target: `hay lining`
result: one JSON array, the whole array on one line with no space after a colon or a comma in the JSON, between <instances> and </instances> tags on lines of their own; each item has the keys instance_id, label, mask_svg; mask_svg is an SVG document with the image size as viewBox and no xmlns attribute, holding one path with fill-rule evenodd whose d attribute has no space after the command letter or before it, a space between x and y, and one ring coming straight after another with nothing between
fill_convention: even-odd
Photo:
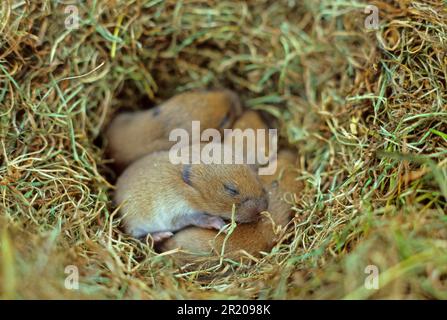
<instances>
[{"instance_id":1,"label":"hay lining","mask_svg":"<svg viewBox=\"0 0 447 320\"><path fill-rule=\"evenodd\" d=\"M364 29L364 2L352 0L262 1L86 1L78 4L80 29L65 29L65 2L36 1L3 1L0 8L0 143L1 157L0 180L1 201L0 294L2 298L308 298L446 298L447 221L446 216L447 186L447 25L445 1L367 1L380 9L380 27L378 31ZM136 109L153 105L183 90L225 85L240 93L248 107L268 112L280 121L282 137L301 152L296 177L306 185L292 204L296 214L292 225L278 246L252 266L226 262L219 277L204 270L183 274L166 255L156 255L149 246L127 237L118 230L119 220L110 200L113 177L103 153L102 131L115 112L124 108ZM380 267L380 291L364 289L365 267L372 264ZM77 265L80 271L80 290L67 290L64 286L66 265Z\"/></svg>"}]
</instances>

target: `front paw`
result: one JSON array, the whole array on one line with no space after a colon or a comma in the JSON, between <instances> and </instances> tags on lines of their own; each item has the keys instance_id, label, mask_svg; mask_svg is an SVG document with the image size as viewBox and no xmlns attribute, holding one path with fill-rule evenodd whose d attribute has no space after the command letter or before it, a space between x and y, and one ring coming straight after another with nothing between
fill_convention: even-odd
<instances>
[{"instance_id":1,"label":"front paw","mask_svg":"<svg viewBox=\"0 0 447 320\"><path fill-rule=\"evenodd\" d=\"M211 217L210 220L209 228L212 229L221 230L225 227L226 223L222 218L218 217Z\"/></svg>"},{"instance_id":2,"label":"front paw","mask_svg":"<svg viewBox=\"0 0 447 320\"><path fill-rule=\"evenodd\" d=\"M154 244L157 244L173 236L174 235L172 232L166 231L162 231L164 232L157 232L151 233L151 236L154 242Z\"/></svg>"},{"instance_id":3,"label":"front paw","mask_svg":"<svg viewBox=\"0 0 447 320\"><path fill-rule=\"evenodd\" d=\"M226 224L224 220L220 217L216 216L212 216L205 214L200 214L202 215L198 216L195 222L195 225L199 227L210 229L222 230L223 228Z\"/></svg>"}]
</instances>

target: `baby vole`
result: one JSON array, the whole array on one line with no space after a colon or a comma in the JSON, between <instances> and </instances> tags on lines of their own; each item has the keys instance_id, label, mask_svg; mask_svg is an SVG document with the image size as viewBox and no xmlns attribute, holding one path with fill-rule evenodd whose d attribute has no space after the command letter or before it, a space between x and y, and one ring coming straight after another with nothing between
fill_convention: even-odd
<instances>
[{"instance_id":1,"label":"baby vole","mask_svg":"<svg viewBox=\"0 0 447 320\"><path fill-rule=\"evenodd\" d=\"M221 90L199 91L184 92L175 96L158 106L144 111L131 112L119 114L113 119L106 132L106 136L108 143L107 150L108 156L114 159L116 170L121 171L132 162L142 156L156 151L167 150L176 143L169 141L169 134L173 129L180 128L186 129L190 135L192 121L200 121L200 131L210 128L222 130L231 127L235 118L241 112L241 104L239 98L233 91L223 89Z\"/></svg>"},{"instance_id":2,"label":"baby vole","mask_svg":"<svg viewBox=\"0 0 447 320\"><path fill-rule=\"evenodd\" d=\"M233 135L242 134L234 129L239 129L243 132L248 129L254 130L254 144L250 146L247 139L244 139L242 143L243 149L244 154L248 155L251 151L255 153L259 151L265 156L268 157L269 147L269 129L266 123L262 119L260 115L257 111L253 110L248 110L243 112L239 118L234 122L233 129ZM259 143L262 142L258 140L258 130L261 130L261 135L264 139L264 143ZM255 168L259 165L259 160L255 155ZM236 139L229 140L227 135L227 142L232 143ZM236 142L235 146L239 145Z\"/></svg>"},{"instance_id":3,"label":"baby vole","mask_svg":"<svg viewBox=\"0 0 447 320\"><path fill-rule=\"evenodd\" d=\"M280 226L284 226L290 221L291 211L291 204L286 202L284 198L285 193L298 193L301 186L295 179L294 165L296 161L296 155L290 151L285 150L278 153L277 171L274 175L266 176L260 176L268 193L269 203L267 211L271 214L272 220L266 217L261 218L258 222L243 224L238 224L225 243L225 256L234 259L241 259L245 252L255 257L259 257L261 252L268 252L275 244L277 240L277 236L274 231L274 225ZM216 231L203 229L194 227L189 227L178 232L172 237L161 244L161 251L167 251L177 249L182 250L172 255L177 264L193 266L205 262L209 265L213 265L219 261L218 256L222 251L226 234L220 234ZM202 261L203 257L207 258Z\"/></svg>"},{"instance_id":4,"label":"baby vole","mask_svg":"<svg viewBox=\"0 0 447 320\"><path fill-rule=\"evenodd\" d=\"M235 120L233 127L233 129L239 129L243 130L248 129L256 129L254 130L261 129L268 130L268 126L267 125L262 119L260 115L257 111L253 110L247 110L242 113L239 118Z\"/></svg>"},{"instance_id":5,"label":"baby vole","mask_svg":"<svg viewBox=\"0 0 447 320\"><path fill-rule=\"evenodd\" d=\"M261 212L267 209L268 202L266 193L256 174L249 166L242 164L194 164L188 165L172 164L169 158L169 151L161 151L144 156L130 165L118 179L115 194L115 204L123 204L120 211L123 216L124 227L126 232L135 237L142 237L150 233L156 243L171 236L173 232L190 225L206 228L221 229L232 216L233 203L236 209L235 220L239 222L250 222L259 219Z\"/></svg>"}]
</instances>

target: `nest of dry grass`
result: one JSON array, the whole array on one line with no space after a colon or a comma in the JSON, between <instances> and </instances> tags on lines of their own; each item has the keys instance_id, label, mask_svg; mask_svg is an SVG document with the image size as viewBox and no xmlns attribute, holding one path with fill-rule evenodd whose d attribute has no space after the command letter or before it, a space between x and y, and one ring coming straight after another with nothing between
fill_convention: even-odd
<instances>
[{"instance_id":1,"label":"nest of dry grass","mask_svg":"<svg viewBox=\"0 0 447 320\"><path fill-rule=\"evenodd\" d=\"M58 1L3 1L0 6L0 296L6 298L258 298L262 299L331 298L447 298L447 13L444 1L367 1L379 9L380 25L378 30L365 29L365 2L339 0L273 1L136 0L130 1ZM114 178L104 153L102 131L117 110L146 108L187 89L226 86L238 92L247 107L266 111L279 121L282 139L299 151L297 177L305 186L293 206L295 218L282 242L253 266L225 261L218 269L187 272L174 265L168 255L157 255L148 245L125 236L118 228L119 222L111 202ZM380 271L380 290L367 290L364 285L367 265L376 265ZM79 290L65 289L66 267L72 265L79 267ZM79 13L79 29L67 29L64 24L68 16L64 9L74 3Z\"/></svg>"}]
</instances>

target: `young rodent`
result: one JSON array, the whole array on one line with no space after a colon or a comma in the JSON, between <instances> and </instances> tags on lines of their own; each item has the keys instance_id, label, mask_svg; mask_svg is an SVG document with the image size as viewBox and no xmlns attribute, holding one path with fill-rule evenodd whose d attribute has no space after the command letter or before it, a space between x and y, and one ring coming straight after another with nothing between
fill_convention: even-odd
<instances>
[{"instance_id":1,"label":"young rodent","mask_svg":"<svg viewBox=\"0 0 447 320\"><path fill-rule=\"evenodd\" d=\"M268 130L268 127L259 114L259 113L254 110L246 110L248 111L244 111L242 115L234 122L233 129L239 129L243 130L248 129L256 129L254 130L261 129Z\"/></svg>"},{"instance_id":2,"label":"young rodent","mask_svg":"<svg viewBox=\"0 0 447 320\"><path fill-rule=\"evenodd\" d=\"M252 110L248 110L243 112L241 116L234 122L233 128L233 134L240 134L234 130L239 128L243 132L248 129L255 130L254 140L252 144L249 149L248 139L244 139L242 144L243 148L243 153L248 155L251 151L255 153L259 151L265 156L268 156L269 148L269 128L262 119L258 112ZM264 143L262 145L260 142L257 138L258 138L258 134L257 130L263 130ZM260 163L258 158L254 155L255 162L253 167L257 167ZM235 141L234 139L230 140L228 134L226 137L228 143L231 143Z\"/></svg>"},{"instance_id":3,"label":"young rodent","mask_svg":"<svg viewBox=\"0 0 447 320\"><path fill-rule=\"evenodd\" d=\"M285 150L278 153L277 172L270 176L260 176L268 193L269 203L267 211L271 214L271 219L263 216L260 221L246 224L238 224L234 231L229 235L225 244L225 256L234 260L243 258L246 253L255 257L259 257L261 252L269 252L277 241L277 235L274 230L274 226L285 226L290 222L291 204L284 200L285 193L298 193L300 189L300 183L295 180L296 175L293 171L297 156L290 151ZM162 252L178 249L182 250L171 255L178 265L192 267L203 263L209 266L218 263L227 234L220 234L216 231L193 227L189 227L176 233L173 237L162 243L160 248Z\"/></svg>"},{"instance_id":4,"label":"young rodent","mask_svg":"<svg viewBox=\"0 0 447 320\"><path fill-rule=\"evenodd\" d=\"M169 140L169 134L173 129L180 128L186 129L190 135L192 121L200 121L200 131L210 128L221 130L231 127L236 117L241 111L241 104L239 98L233 91L222 89L223 90L194 91L178 94L155 108L143 111L131 112L119 114L113 119L106 132L106 137L108 142L107 151L108 156L115 160L114 165L119 172L135 160L154 151L167 150L176 143Z\"/></svg>"},{"instance_id":5,"label":"young rodent","mask_svg":"<svg viewBox=\"0 0 447 320\"><path fill-rule=\"evenodd\" d=\"M233 203L235 207L235 220L239 222L249 222L258 220L261 212L267 209L268 202L266 192L254 171L249 166L242 164L194 164L188 165L172 164L169 158L169 151L160 151L145 156L130 165L119 178L116 186L115 201L117 205L122 204L120 211L123 217L125 231L135 237L140 238L150 233L156 243L172 236L173 232L190 225L198 226L204 228L221 229L232 216ZM225 145L219 144L223 151L225 151ZM188 146L182 148L192 148Z\"/></svg>"}]
</instances>

